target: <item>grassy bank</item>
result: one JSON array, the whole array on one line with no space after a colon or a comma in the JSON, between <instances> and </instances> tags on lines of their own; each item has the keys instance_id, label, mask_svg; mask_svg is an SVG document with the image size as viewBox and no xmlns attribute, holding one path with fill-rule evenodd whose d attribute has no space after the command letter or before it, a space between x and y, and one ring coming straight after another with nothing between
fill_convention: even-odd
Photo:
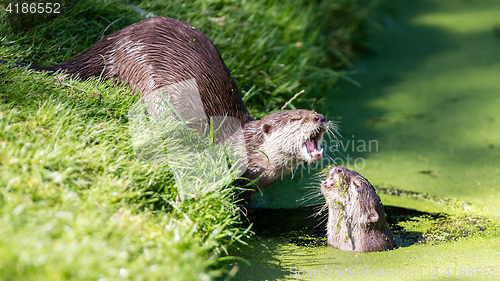
<instances>
[{"instance_id":1,"label":"grassy bank","mask_svg":"<svg viewBox=\"0 0 500 281\"><path fill-rule=\"evenodd\" d=\"M61 82L54 78L5 65L0 68L0 280L188 280L195 279L208 280L218 276L237 273L219 267L219 261L226 259L226 249L232 245L241 245L245 230L240 228L240 220L232 186L209 192L201 197L181 201L170 167L165 163L137 161L130 135L128 113L137 99L124 89L99 80ZM106 35L144 18L139 9L188 21L207 34L217 46L237 82L252 113L258 117L280 108L289 98L302 89L307 90L289 106L311 107L311 103L320 104L323 91L336 82L357 50L365 47L361 40L363 20L370 9L371 1L344 1L321 3L291 0L287 1L196 1L185 3L178 1L147 1L62 1L62 13L58 15L7 14L4 10L10 2L0 1L0 59L42 65L61 63L80 53Z\"/></svg>"},{"instance_id":2,"label":"grassy bank","mask_svg":"<svg viewBox=\"0 0 500 281\"><path fill-rule=\"evenodd\" d=\"M25 280L42 278L48 280L115 278L128 277L133 280L150 279L208 279L221 273L214 268L219 254L241 236L232 186L210 193L201 198L180 201L169 167L163 163L150 163L136 160L125 116L135 99L125 90L96 81L84 82L71 82L70 86L55 84L52 77L3 66L0 70L3 86L0 91L3 103L0 107L0 164L0 210L2 227L0 231L0 275L2 280Z\"/></svg>"}]
</instances>

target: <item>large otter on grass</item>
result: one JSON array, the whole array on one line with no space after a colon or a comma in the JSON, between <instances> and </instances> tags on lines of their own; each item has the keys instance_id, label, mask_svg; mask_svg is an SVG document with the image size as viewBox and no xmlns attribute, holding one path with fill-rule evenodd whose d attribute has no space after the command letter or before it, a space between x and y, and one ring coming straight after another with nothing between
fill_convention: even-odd
<instances>
[{"instance_id":1,"label":"large otter on grass","mask_svg":"<svg viewBox=\"0 0 500 281\"><path fill-rule=\"evenodd\" d=\"M51 67L29 66L30 69L52 72L62 71L71 76L85 79L91 77L102 77L125 83L135 91L140 91L142 101L153 101L160 91L170 86L190 80L195 82L199 94L195 96L172 96L173 102L195 105L200 98L207 120L212 116L228 116L238 119L243 131L247 158L247 171L241 176L254 180L261 176L254 186L264 188L275 182L303 162L314 162L322 157L322 137L328 126L324 116L308 110L295 110L273 113L258 121L253 120L242 100L237 86L215 46L207 36L198 29L187 23L164 16L158 16L131 25L108 36L86 51L65 63Z\"/></svg>"},{"instance_id":2,"label":"large otter on grass","mask_svg":"<svg viewBox=\"0 0 500 281\"><path fill-rule=\"evenodd\" d=\"M368 252L387 250L395 248L396 246L393 236L385 218L384 208L379 197L371 184L362 176L357 172L347 169L342 166L338 166L331 169L327 179L322 182L321 187L321 192L325 198L328 211L327 236L327 244L336 248L347 251Z\"/></svg>"}]
</instances>

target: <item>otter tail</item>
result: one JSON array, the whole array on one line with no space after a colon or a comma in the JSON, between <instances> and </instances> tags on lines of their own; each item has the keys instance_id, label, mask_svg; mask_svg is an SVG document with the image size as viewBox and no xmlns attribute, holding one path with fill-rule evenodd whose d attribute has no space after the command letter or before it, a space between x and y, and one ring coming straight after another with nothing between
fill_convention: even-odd
<instances>
[{"instance_id":1,"label":"otter tail","mask_svg":"<svg viewBox=\"0 0 500 281\"><path fill-rule=\"evenodd\" d=\"M39 71L44 71L53 73L59 69L60 68L54 67L48 67L38 66L21 63L14 62L11 64L13 64L17 67L25 67L32 70ZM11 63L11 62L0 60L0 65L3 64Z\"/></svg>"}]
</instances>

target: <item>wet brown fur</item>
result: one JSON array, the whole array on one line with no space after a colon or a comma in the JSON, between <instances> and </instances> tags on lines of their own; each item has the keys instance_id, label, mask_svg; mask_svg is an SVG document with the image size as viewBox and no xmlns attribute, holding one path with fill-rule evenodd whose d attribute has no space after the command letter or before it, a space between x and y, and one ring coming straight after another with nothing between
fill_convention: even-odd
<instances>
[{"instance_id":1,"label":"wet brown fur","mask_svg":"<svg viewBox=\"0 0 500 281\"><path fill-rule=\"evenodd\" d=\"M194 78L197 84L205 111L207 116L231 116L239 119L242 125L252 120L242 100L237 86L216 48L208 37L198 29L187 23L164 16L158 16L133 24L106 37L88 50L68 62L51 67L32 67L33 69L50 71L65 70L67 74L78 76L83 79L100 76L126 83L136 91L141 91L146 100L151 100L158 91L170 85Z\"/></svg>"},{"instance_id":2,"label":"wet brown fur","mask_svg":"<svg viewBox=\"0 0 500 281\"><path fill-rule=\"evenodd\" d=\"M321 135L325 132L326 123L323 116L308 110L297 110L274 113L257 122L250 115L242 100L237 86L216 48L209 38L198 29L187 23L164 16L157 16L131 25L106 37L89 49L73 59L62 64L50 67L30 66L31 69L50 72L65 71L68 75L85 79L99 76L129 85L135 91L140 91L144 101L152 101L159 91L171 85L195 78L207 119L211 116L228 116L237 118L243 130L247 152L248 169L243 176L253 181L262 175L256 186L263 188L275 182L290 171L290 167L294 167L305 159L299 159L291 153L286 154L291 158L288 164L275 161L281 155L279 150L263 151L262 147L266 142L273 144L274 140L270 136L275 132L287 133L291 138L295 137L291 132L305 131L305 125L311 128L306 132L321 131ZM289 145L293 140L286 142L275 141L277 145ZM313 120L313 116L321 116L323 120ZM181 102L196 104L195 100ZM293 123L300 126L288 126ZM283 151L287 147L278 147Z\"/></svg>"},{"instance_id":3,"label":"wet brown fur","mask_svg":"<svg viewBox=\"0 0 500 281\"><path fill-rule=\"evenodd\" d=\"M321 191L325 198L329 213L327 228L328 245L347 251L368 252L388 250L392 249L396 247L393 236L385 218L385 211L380 199L372 185L366 179L356 172L345 168L341 166L337 166L330 170L329 177L321 185ZM333 186L327 186L327 180L333 181Z\"/></svg>"}]
</instances>

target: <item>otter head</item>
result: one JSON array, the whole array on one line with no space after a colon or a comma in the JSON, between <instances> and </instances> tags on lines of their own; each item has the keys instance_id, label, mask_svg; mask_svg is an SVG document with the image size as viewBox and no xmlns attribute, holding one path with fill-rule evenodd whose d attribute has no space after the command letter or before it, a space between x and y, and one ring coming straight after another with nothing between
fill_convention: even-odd
<instances>
[{"instance_id":1,"label":"otter head","mask_svg":"<svg viewBox=\"0 0 500 281\"><path fill-rule=\"evenodd\" d=\"M260 188L268 186L286 175L300 164L304 162L313 162L322 158L322 150L321 146L324 134L328 128L328 124L324 116L315 112L307 110L289 110L268 115L261 120L250 122L245 125L245 138L248 149L246 154L249 156L248 163L249 174L247 173L248 178L254 179L262 174L262 179L257 183Z\"/></svg>"},{"instance_id":2,"label":"otter head","mask_svg":"<svg viewBox=\"0 0 500 281\"><path fill-rule=\"evenodd\" d=\"M321 147L324 132L326 131L327 124L324 116L308 110L291 110L271 114L262 119L260 124L264 142L260 147L263 152L268 152L273 155L281 154L283 161L287 161L294 160L299 163L305 161L310 163L321 159L323 151Z\"/></svg>"},{"instance_id":3,"label":"otter head","mask_svg":"<svg viewBox=\"0 0 500 281\"><path fill-rule=\"evenodd\" d=\"M321 191L326 200L326 207L328 211L327 238L328 236L327 244L342 250L364 252L370 252L394 249L396 245L390 229L385 219L385 212L382 204L372 185L363 177L359 173L347 169L341 166L337 166L330 170L328 178L321 185Z\"/></svg>"},{"instance_id":4,"label":"otter head","mask_svg":"<svg viewBox=\"0 0 500 281\"><path fill-rule=\"evenodd\" d=\"M321 192L325 198L327 206L334 208L339 209L344 216L349 216L350 222L361 225L365 225L379 221L379 206L382 206L380 199L371 185L366 179L357 172L347 169L342 166L337 166L330 170L328 178L321 183Z\"/></svg>"}]
</instances>

